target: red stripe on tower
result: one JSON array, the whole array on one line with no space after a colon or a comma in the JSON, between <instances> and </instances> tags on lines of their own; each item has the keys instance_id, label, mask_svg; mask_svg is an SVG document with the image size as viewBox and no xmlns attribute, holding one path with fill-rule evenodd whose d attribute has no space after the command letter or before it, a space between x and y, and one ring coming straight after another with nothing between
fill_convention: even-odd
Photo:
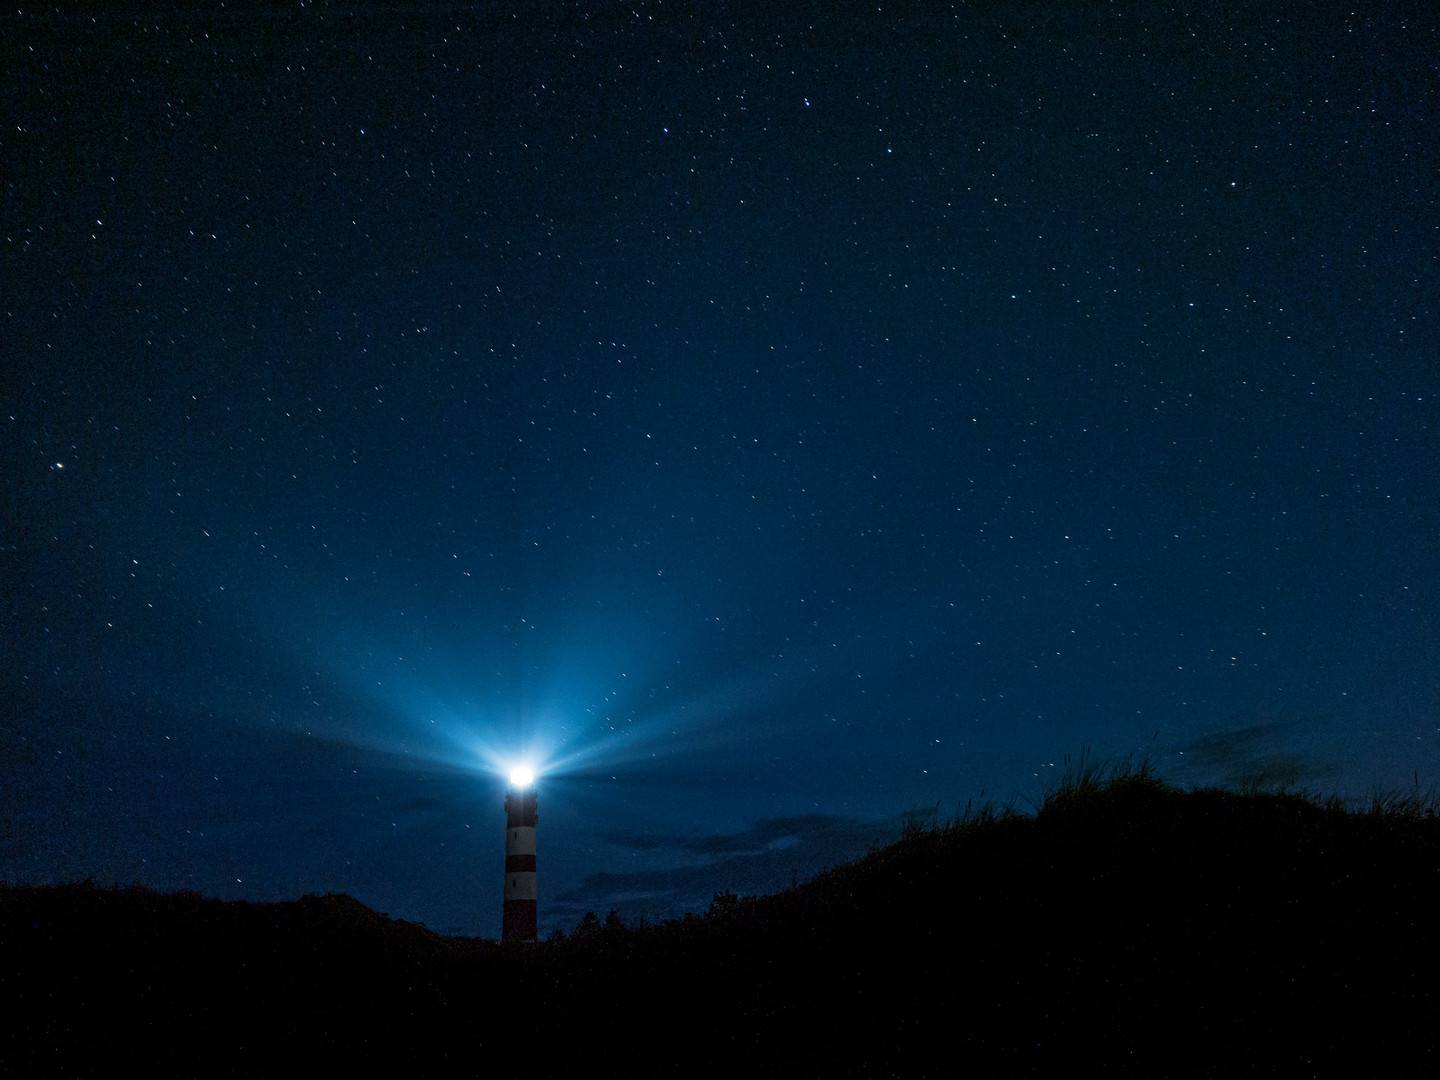
<instances>
[{"instance_id":1,"label":"red stripe on tower","mask_svg":"<svg viewBox=\"0 0 1440 1080\"><path fill-rule=\"evenodd\" d=\"M538 816L536 791L532 788L527 790L513 790L507 794L505 802L507 820L503 915L501 941L535 942L537 936L537 897L535 848L535 835Z\"/></svg>"}]
</instances>

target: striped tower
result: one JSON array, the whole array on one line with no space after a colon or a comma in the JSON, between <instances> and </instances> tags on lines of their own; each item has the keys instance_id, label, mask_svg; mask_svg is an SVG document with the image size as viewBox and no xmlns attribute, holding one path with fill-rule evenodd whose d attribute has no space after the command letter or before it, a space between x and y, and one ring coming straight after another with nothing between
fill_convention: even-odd
<instances>
[{"instance_id":1,"label":"striped tower","mask_svg":"<svg viewBox=\"0 0 1440 1080\"><path fill-rule=\"evenodd\" d=\"M537 937L537 901L535 833L538 816L536 790L532 787L528 789L512 789L506 796L505 805L507 820L502 941L534 942Z\"/></svg>"}]
</instances>

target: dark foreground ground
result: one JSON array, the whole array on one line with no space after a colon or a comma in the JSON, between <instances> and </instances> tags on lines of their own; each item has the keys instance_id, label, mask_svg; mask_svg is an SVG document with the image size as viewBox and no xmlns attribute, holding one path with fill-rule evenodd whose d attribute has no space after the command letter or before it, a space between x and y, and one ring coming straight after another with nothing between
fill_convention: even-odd
<instances>
[{"instance_id":1,"label":"dark foreground ground","mask_svg":"<svg viewBox=\"0 0 1440 1080\"><path fill-rule=\"evenodd\" d=\"M528 949L445 937L376 914L344 896L256 906L85 886L0 892L0 1074L102 1076L129 1062L151 1075L276 1076L302 1071L420 1076L1227 1076L1440 1076L1440 819L1413 804L1357 815L1292 797L1169 790L1141 775L1101 784L1084 777L1048 798L1037 817L982 814L961 825L925 831L790 891L754 901L720 896L708 916L634 930L615 924Z\"/></svg>"}]
</instances>

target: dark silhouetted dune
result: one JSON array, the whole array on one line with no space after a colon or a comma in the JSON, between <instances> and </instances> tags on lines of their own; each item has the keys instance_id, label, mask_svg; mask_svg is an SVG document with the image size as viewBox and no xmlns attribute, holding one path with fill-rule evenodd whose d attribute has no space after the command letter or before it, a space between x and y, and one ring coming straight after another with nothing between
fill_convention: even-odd
<instances>
[{"instance_id":1,"label":"dark silhouetted dune","mask_svg":"<svg viewBox=\"0 0 1440 1080\"><path fill-rule=\"evenodd\" d=\"M4 1070L14 1075L99 1075L126 1061L154 1074L252 1076L307 1070L403 1070L403 1075L1052 1076L1387 1076L1440 1074L1437 915L1440 910L1440 821L1423 802L1400 799L1366 814L1287 795L1173 791L1141 773L1103 779L1094 771L1073 775L1030 817L986 810L948 826L912 830L896 844L770 898L717 897L708 914L640 928L594 919L562 941L515 948L441 935L378 915L347 897L316 897L270 906L86 886L0 890L0 990L11 1003L3 1035Z\"/></svg>"}]
</instances>

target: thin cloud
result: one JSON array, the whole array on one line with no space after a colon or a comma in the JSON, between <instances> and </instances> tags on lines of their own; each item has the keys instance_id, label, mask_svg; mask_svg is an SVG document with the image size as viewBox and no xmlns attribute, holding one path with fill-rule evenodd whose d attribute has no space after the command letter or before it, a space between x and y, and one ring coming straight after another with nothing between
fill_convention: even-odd
<instances>
[{"instance_id":1,"label":"thin cloud","mask_svg":"<svg viewBox=\"0 0 1440 1080\"><path fill-rule=\"evenodd\" d=\"M674 854L677 865L626 872L606 872L589 875L579 886L555 898L547 914L550 924L569 929L585 911L606 912L614 908L627 918L663 919L705 910L716 893L761 894L778 891L834 865L855 859L894 837L896 829L832 815L807 815L764 819L738 832L693 836L677 834L610 834L606 839L629 850Z\"/></svg>"}]
</instances>

